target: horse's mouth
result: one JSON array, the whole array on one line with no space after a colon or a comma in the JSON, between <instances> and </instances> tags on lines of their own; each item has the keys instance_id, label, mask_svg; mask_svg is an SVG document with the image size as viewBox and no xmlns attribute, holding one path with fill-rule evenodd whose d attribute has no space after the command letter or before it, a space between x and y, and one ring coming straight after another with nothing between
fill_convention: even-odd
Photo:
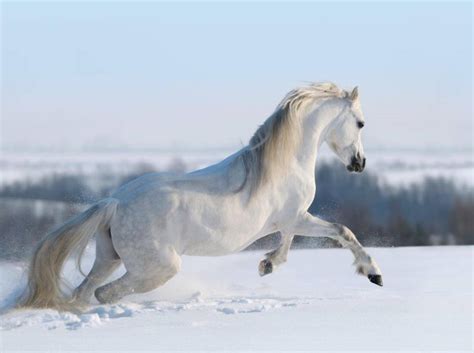
<instances>
[{"instance_id":1,"label":"horse's mouth","mask_svg":"<svg viewBox=\"0 0 474 353\"><path fill-rule=\"evenodd\" d=\"M346 166L346 169L350 172L354 172L361 173L364 169L365 168L361 166L357 164L358 165L350 165Z\"/></svg>"},{"instance_id":2,"label":"horse's mouth","mask_svg":"<svg viewBox=\"0 0 474 353\"><path fill-rule=\"evenodd\" d=\"M363 171L365 167L366 163L366 158L360 158L362 157L356 158L357 157L352 157L351 162L352 163L346 166L346 167L349 172L357 172L359 173Z\"/></svg>"}]
</instances>

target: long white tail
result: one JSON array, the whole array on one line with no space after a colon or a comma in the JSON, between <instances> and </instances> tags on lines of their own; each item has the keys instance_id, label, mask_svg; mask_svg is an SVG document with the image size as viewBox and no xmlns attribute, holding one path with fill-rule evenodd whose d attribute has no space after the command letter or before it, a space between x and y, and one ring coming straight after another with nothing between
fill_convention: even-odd
<instances>
[{"instance_id":1,"label":"long white tail","mask_svg":"<svg viewBox=\"0 0 474 353\"><path fill-rule=\"evenodd\" d=\"M63 265L69 254L74 250L79 251L78 264L90 238L95 234L99 227L103 227L108 225L110 220L114 214L117 206L117 200L113 199L105 199L95 204L85 211L78 215L47 235L39 244L35 251L30 263L28 280L28 284L23 295L18 302L17 307L53 308L58 309L71 309L71 299L68 300L61 289L61 273Z\"/></svg>"}]
</instances>

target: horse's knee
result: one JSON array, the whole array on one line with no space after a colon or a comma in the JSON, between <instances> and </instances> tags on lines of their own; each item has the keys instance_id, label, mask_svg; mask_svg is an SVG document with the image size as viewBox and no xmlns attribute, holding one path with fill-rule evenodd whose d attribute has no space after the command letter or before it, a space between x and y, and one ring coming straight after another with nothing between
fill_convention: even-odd
<instances>
[{"instance_id":1,"label":"horse's knee","mask_svg":"<svg viewBox=\"0 0 474 353\"><path fill-rule=\"evenodd\" d=\"M354 234L347 226L339 224L335 224L337 230L337 234L334 238L340 242L343 245L354 242L356 238Z\"/></svg>"}]
</instances>

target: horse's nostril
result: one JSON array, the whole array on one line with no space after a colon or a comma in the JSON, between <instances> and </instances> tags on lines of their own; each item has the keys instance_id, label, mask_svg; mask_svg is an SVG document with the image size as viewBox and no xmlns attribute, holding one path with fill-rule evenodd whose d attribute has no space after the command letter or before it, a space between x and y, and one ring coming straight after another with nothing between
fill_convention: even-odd
<instances>
[{"instance_id":1,"label":"horse's nostril","mask_svg":"<svg viewBox=\"0 0 474 353\"><path fill-rule=\"evenodd\" d=\"M354 156L351 159L351 164L346 168L350 171L362 172L365 166L365 158L361 158L359 153L357 153L358 157Z\"/></svg>"}]
</instances>

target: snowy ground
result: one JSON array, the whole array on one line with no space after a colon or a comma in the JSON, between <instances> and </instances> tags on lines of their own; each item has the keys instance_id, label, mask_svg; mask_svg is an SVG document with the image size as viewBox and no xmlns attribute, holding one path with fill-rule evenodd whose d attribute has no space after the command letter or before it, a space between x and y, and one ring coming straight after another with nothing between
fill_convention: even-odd
<instances>
[{"instance_id":1,"label":"snowy ground","mask_svg":"<svg viewBox=\"0 0 474 353\"><path fill-rule=\"evenodd\" d=\"M262 252L247 252L219 258L184 257L181 273L160 289L145 295L136 295L114 305L94 305L82 315L45 310L14 311L0 316L0 334L2 351L22 350L49 351L69 350L156 351L242 350L293 351L355 350L364 351L471 351L473 347L472 335L473 303L472 288L474 247L391 248L368 250L377 260L384 274L384 288L377 287L364 278L353 274L351 254L345 249L291 250L289 262L270 275L262 278L257 275L257 265ZM0 296L4 306L9 303L11 290L22 281L20 264L2 263L0 267ZM69 276L74 281L79 281L79 276Z\"/></svg>"}]
</instances>

